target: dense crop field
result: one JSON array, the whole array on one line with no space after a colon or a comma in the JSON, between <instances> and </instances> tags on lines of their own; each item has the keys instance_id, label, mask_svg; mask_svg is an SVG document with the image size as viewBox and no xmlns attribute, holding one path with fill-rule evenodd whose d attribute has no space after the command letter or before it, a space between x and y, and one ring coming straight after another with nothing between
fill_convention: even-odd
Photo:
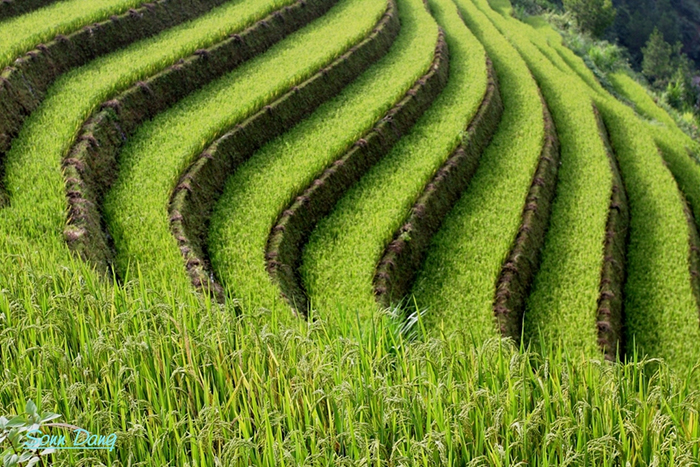
<instances>
[{"instance_id":1,"label":"dense crop field","mask_svg":"<svg viewBox=\"0 0 700 467\"><path fill-rule=\"evenodd\" d=\"M508 0L173 0L153 2L117 0L16 0L0 4L0 287L0 465L211 466L357 465L362 466L513 466L517 465L700 466L700 147L632 78L620 72L608 76L614 97L541 17L517 21Z\"/></svg>"}]
</instances>

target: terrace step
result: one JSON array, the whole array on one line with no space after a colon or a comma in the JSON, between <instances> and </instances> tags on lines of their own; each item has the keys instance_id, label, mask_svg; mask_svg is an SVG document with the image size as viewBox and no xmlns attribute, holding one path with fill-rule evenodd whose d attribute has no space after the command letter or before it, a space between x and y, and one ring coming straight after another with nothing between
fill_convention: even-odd
<instances>
[{"instance_id":1,"label":"terrace step","mask_svg":"<svg viewBox=\"0 0 700 467\"><path fill-rule=\"evenodd\" d=\"M279 284L283 296L295 310L304 315L308 312L308 300L298 272L303 248L310 234L320 220L331 212L338 201L352 185L356 183L374 164L386 155L397 141L412 127L443 89L447 82L449 73L449 55L444 33L440 30L433 61L428 71L408 90L403 98L370 130L357 140L353 147L335 161L294 200L279 216L269 236L266 251L267 269L273 280Z\"/></svg>"},{"instance_id":2,"label":"terrace step","mask_svg":"<svg viewBox=\"0 0 700 467\"><path fill-rule=\"evenodd\" d=\"M541 96L545 126L544 140L539 162L530 187L522 214L520 227L510 252L503 264L497 283L493 307L497 323L501 334L518 342L522 333L522 323L526 300L536 273L539 268L540 258L549 223L552 204L557 184L557 178L560 161L560 149L559 140L553 119L545 99Z\"/></svg>"},{"instance_id":3,"label":"terrace step","mask_svg":"<svg viewBox=\"0 0 700 467\"><path fill-rule=\"evenodd\" d=\"M631 353L630 343L635 343L634 353L665 359L671 368L685 369L696 363L700 345L700 327L698 323L698 304L695 286L697 283L692 273L697 266L697 256L692 247L697 238L695 221L688 214L688 204L678 182L667 165L652 132L646 130L646 124L639 119L630 108L611 98L596 98L596 105L606 125L627 194L630 215L628 248L625 260L624 312L627 353Z\"/></svg>"},{"instance_id":4,"label":"terrace step","mask_svg":"<svg viewBox=\"0 0 700 467\"><path fill-rule=\"evenodd\" d=\"M486 0L473 0L477 6L509 41L528 65L547 103L558 132L561 146L561 163L547 231L537 271L526 299L526 311L524 315L523 337L531 343L557 342L564 348L595 357L599 356L598 336L595 327L603 253L602 248L609 208L612 183L609 160L591 106L592 100L588 92L588 87L546 43L536 30L514 19L494 11Z\"/></svg>"},{"instance_id":5,"label":"terrace step","mask_svg":"<svg viewBox=\"0 0 700 467\"><path fill-rule=\"evenodd\" d=\"M611 145L608 131L597 109L594 104L594 109L599 127L599 132L605 144L613 176L613 183L604 244L604 257L601 271L600 292L598 300L597 316L598 342L607 360L612 361L623 356L625 351L624 312L624 286L626 275L626 254L628 246L630 216L626 190L621 177L616 156Z\"/></svg>"},{"instance_id":6,"label":"terrace step","mask_svg":"<svg viewBox=\"0 0 700 467\"><path fill-rule=\"evenodd\" d=\"M497 129L488 145L478 157L478 166L468 185L442 221L440 228L430 240L430 245L410 291L411 299L405 301L404 311L410 312L409 320L415 319L414 310L423 313L422 325L431 331L449 336L455 333L469 333L475 341L498 337L492 304L497 282L504 260L511 250L522 220L522 213L540 159L546 136L543 116L544 104L536 84L525 63L503 35L481 14L471 2L461 1L456 3L462 20L483 45L492 61L498 80L503 107L503 113Z\"/></svg>"},{"instance_id":7,"label":"terrace step","mask_svg":"<svg viewBox=\"0 0 700 467\"><path fill-rule=\"evenodd\" d=\"M59 76L74 68L82 66L98 57L153 35L201 15L228 0L187 0L179 2L161 1L149 3L138 9L134 9L105 21L86 26L82 29L67 36L60 35L46 44L41 44L18 59L10 66L5 68L0 75L0 172L3 168L5 156L26 118L41 104L50 85L57 80Z\"/></svg>"},{"instance_id":8,"label":"terrace step","mask_svg":"<svg viewBox=\"0 0 700 467\"><path fill-rule=\"evenodd\" d=\"M689 254L689 261L691 285L698 309L700 319L700 235L697 222L690 205L682 191L680 192L683 199L684 210L688 223L690 251Z\"/></svg>"},{"instance_id":9,"label":"terrace step","mask_svg":"<svg viewBox=\"0 0 700 467\"><path fill-rule=\"evenodd\" d=\"M216 140L186 171L172 195L169 208L171 229L180 246L191 281L196 288L213 290L219 298L223 298L223 289L213 278L206 253L205 238L212 210L224 187L229 175L233 172L259 148L309 115L324 102L334 96L372 64L387 53L399 32L400 24L394 0L388 0L385 14L368 37L327 66Z\"/></svg>"},{"instance_id":10,"label":"terrace step","mask_svg":"<svg viewBox=\"0 0 700 467\"><path fill-rule=\"evenodd\" d=\"M384 157L371 167L363 177L346 192L329 215L321 220L311 234L303 252L300 273L313 307L333 321L348 321L347 315L352 316L352 321L371 334L371 329L384 314L377 303L373 288L373 282L377 265L385 248L410 213L411 208L430 180L460 144L460 137L478 112L488 88L488 72L486 54L482 46L462 21L453 3L449 0L429 0L430 9L437 23L445 32L445 39L450 49L450 76L445 88L421 117Z\"/></svg>"}]
</instances>

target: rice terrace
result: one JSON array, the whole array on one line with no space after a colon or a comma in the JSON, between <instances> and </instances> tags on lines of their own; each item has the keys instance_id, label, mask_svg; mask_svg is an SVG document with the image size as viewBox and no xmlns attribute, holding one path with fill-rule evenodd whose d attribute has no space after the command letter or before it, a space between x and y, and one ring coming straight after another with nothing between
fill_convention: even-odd
<instances>
[{"instance_id":1,"label":"rice terrace","mask_svg":"<svg viewBox=\"0 0 700 467\"><path fill-rule=\"evenodd\" d=\"M686 22L700 18L696 0L639 0L639 12L622 0L343 0L0 0L0 464L4 466L700 466L700 80ZM649 25L637 47L622 34L643 18ZM680 25L677 46L664 28L670 17Z\"/></svg>"}]
</instances>

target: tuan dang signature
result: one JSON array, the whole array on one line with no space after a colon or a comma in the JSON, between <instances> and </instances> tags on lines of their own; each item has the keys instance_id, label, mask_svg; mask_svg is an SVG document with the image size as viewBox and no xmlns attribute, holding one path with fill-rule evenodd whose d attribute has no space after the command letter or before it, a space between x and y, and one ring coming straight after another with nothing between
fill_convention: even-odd
<instances>
[{"instance_id":1,"label":"tuan dang signature","mask_svg":"<svg viewBox=\"0 0 700 467\"><path fill-rule=\"evenodd\" d=\"M35 465L45 465L43 459L61 450L100 450L113 451L117 442L117 433L93 433L86 429L71 424L55 422L62 415L54 413L41 411L33 401L29 400L26 404L24 412L14 416L6 417L0 415L0 463L6 467L31 467Z\"/></svg>"},{"instance_id":2,"label":"tuan dang signature","mask_svg":"<svg viewBox=\"0 0 700 467\"><path fill-rule=\"evenodd\" d=\"M26 432L26 439L24 443L24 448L32 450L37 449L51 449L55 450L76 449L107 450L112 451L116 445L117 436L114 432L107 435L101 434L94 434L82 428L74 427L74 436L68 438L64 435L53 435L45 434L37 429Z\"/></svg>"}]
</instances>

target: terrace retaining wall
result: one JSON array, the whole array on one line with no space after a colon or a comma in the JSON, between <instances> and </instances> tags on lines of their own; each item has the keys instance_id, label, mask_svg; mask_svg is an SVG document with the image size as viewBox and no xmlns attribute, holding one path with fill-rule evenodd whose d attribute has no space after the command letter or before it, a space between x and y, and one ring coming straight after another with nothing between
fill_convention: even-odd
<instances>
[{"instance_id":1,"label":"terrace retaining wall","mask_svg":"<svg viewBox=\"0 0 700 467\"><path fill-rule=\"evenodd\" d=\"M624 313L624 285L626 277L626 252L629 239L629 230L630 216L627 195L615 154L611 144L609 134L597 108L593 107L601 137L605 145L611 168L612 176L612 189L604 243L603 258L597 312L597 323L598 343L607 360L615 360L618 355L623 355L625 350Z\"/></svg>"},{"instance_id":2,"label":"terrace retaining wall","mask_svg":"<svg viewBox=\"0 0 700 467\"><path fill-rule=\"evenodd\" d=\"M540 257L549 223L552 203L556 190L560 157L559 142L554 122L544 98L540 95L543 107L543 116L545 127L543 146L533 180L528 193L522 215L521 224L510 252L502 267L497 283L493 307L497 324L501 334L512 338L518 343L520 339L525 302L535 275L539 267Z\"/></svg>"}]
</instances>

